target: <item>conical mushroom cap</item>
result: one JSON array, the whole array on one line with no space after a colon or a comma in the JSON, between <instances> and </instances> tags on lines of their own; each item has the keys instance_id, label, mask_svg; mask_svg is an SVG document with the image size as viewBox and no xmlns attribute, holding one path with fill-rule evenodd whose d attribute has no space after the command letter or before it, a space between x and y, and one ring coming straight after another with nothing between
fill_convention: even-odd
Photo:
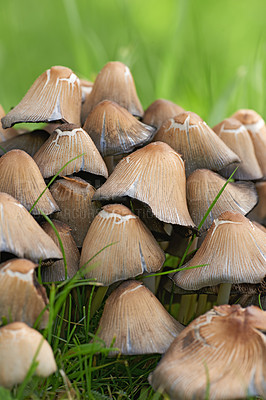
<instances>
[{"instance_id":1,"label":"conical mushroom cap","mask_svg":"<svg viewBox=\"0 0 266 400\"><path fill-rule=\"evenodd\" d=\"M186 174L188 177L194 170L204 168L218 171L232 163L239 163L240 161L238 156L230 149L226 145L197 114L189 112L184 112L164 122L155 136L153 140L165 142L181 155L185 162Z\"/></svg>"},{"instance_id":2,"label":"conical mushroom cap","mask_svg":"<svg viewBox=\"0 0 266 400\"><path fill-rule=\"evenodd\" d=\"M131 73L128 67L124 64L120 62L109 62L102 69L97 76L90 94L84 104L82 118L82 122L84 123L90 111L99 103L104 100L109 100L117 103L129 111L133 115L142 117L143 113L143 109L137 95L134 81Z\"/></svg>"},{"instance_id":3,"label":"conical mushroom cap","mask_svg":"<svg viewBox=\"0 0 266 400\"><path fill-rule=\"evenodd\" d=\"M0 143L2 142L10 139L17 136L18 134L14 128L4 129L2 126L2 124L1 119L5 116L5 112L3 108L0 103Z\"/></svg>"},{"instance_id":4,"label":"conical mushroom cap","mask_svg":"<svg viewBox=\"0 0 266 400\"><path fill-rule=\"evenodd\" d=\"M111 101L105 100L95 106L88 116L83 127L91 137L102 156L116 155L131 152L136 147L144 144L150 140L155 132L155 128L142 123L132 116L126 109Z\"/></svg>"},{"instance_id":5,"label":"conical mushroom cap","mask_svg":"<svg viewBox=\"0 0 266 400\"><path fill-rule=\"evenodd\" d=\"M163 122L168 119L172 117L174 117L178 114L185 111L183 108L176 104L168 100L162 99L157 99L147 108L144 114L142 121L145 124L153 126L159 129Z\"/></svg>"},{"instance_id":6,"label":"conical mushroom cap","mask_svg":"<svg viewBox=\"0 0 266 400\"><path fill-rule=\"evenodd\" d=\"M5 141L4 143L0 144L1 148L0 149L0 156L11 150L17 149L22 150L29 154L32 157L45 141L48 139L49 135L45 130L36 130L34 131L25 133L17 135ZM2 150L4 148L5 152Z\"/></svg>"},{"instance_id":7,"label":"conical mushroom cap","mask_svg":"<svg viewBox=\"0 0 266 400\"><path fill-rule=\"evenodd\" d=\"M260 283L264 278L266 274L266 264L265 260L266 246L266 236L264 232L255 226L246 218L240 214L227 211L220 215L218 219L215 219L203 242L195 255L184 267L207 264L206 266L178 272L172 278L177 285L186 290L196 290L203 287L216 285L220 283Z\"/></svg>"},{"instance_id":8,"label":"conical mushroom cap","mask_svg":"<svg viewBox=\"0 0 266 400\"><path fill-rule=\"evenodd\" d=\"M8 193L22 203L27 210L30 210L34 203L45 189L46 185L39 169L32 157L22 150L11 150L0 158L0 192ZM32 211L33 214L42 214L38 209L42 210L47 215L59 210L59 209L48 188L41 197Z\"/></svg>"},{"instance_id":9,"label":"conical mushroom cap","mask_svg":"<svg viewBox=\"0 0 266 400\"><path fill-rule=\"evenodd\" d=\"M201 169L193 172L187 179L187 196L188 208L193 220L196 224L198 226L210 206L226 182L226 180L210 170ZM232 183L229 182L221 195L209 214L202 227L202 230L207 230L212 224L214 219L218 218L220 214L226 211L234 211L245 215L256 205L258 198L255 187L255 185L250 182Z\"/></svg>"},{"instance_id":10,"label":"conical mushroom cap","mask_svg":"<svg viewBox=\"0 0 266 400\"><path fill-rule=\"evenodd\" d=\"M155 296L141 282L133 281L126 281L119 286L107 299L99 325L97 336L103 340L109 347L115 337L114 346L119 348L122 354L128 355L156 353L164 353L170 345L174 339L183 330L183 326L170 315ZM112 352L109 356L117 353Z\"/></svg>"},{"instance_id":11,"label":"conical mushroom cap","mask_svg":"<svg viewBox=\"0 0 266 400\"><path fill-rule=\"evenodd\" d=\"M82 155L82 156L71 162L60 172L59 176L70 175L76 172L84 171L107 178L108 174L106 166L94 143L86 132L81 128L72 124L64 124L57 128L54 132L33 157L39 167L44 179L54 175L69 161L73 158Z\"/></svg>"},{"instance_id":12,"label":"conical mushroom cap","mask_svg":"<svg viewBox=\"0 0 266 400\"><path fill-rule=\"evenodd\" d=\"M0 328L0 385L10 389L16 384L23 382L30 367L33 361L38 348L41 347L36 358L38 365L35 371L35 375L46 377L55 372L57 368L51 346L49 344L39 332L31 328L24 323L20 322L15 322Z\"/></svg>"},{"instance_id":13,"label":"conical mushroom cap","mask_svg":"<svg viewBox=\"0 0 266 400\"><path fill-rule=\"evenodd\" d=\"M147 272L149 273L157 271L161 268L165 259L163 252L152 235L139 218L135 215L125 206L118 204L104 206L102 211L96 216L92 223L84 240L81 255L80 268L94 256L92 264L95 264L95 268L86 269L86 278L92 278L106 286L120 280L124 280ZM100 252L97 256L94 255Z\"/></svg>"},{"instance_id":14,"label":"conical mushroom cap","mask_svg":"<svg viewBox=\"0 0 266 400\"><path fill-rule=\"evenodd\" d=\"M235 179L250 180L261 179L263 175L256 156L252 140L247 130L243 124L238 120L234 118L229 118L224 120L213 128L214 132L223 140L226 145L238 155L241 161L236 172L234 174L233 178ZM223 176L229 177L232 173L236 167L230 165L220 172Z\"/></svg>"},{"instance_id":15,"label":"conical mushroom cap","mask_svg":"<svg viewBox=\"0 0 266 400\"><path fill-rule=\"evenodd\" d=\"M67 278L71 278L75 275L79 268L80 254L78 250L77 246L71 234L71 228L66 224L60 221L52 220L53 223L59 235L63 245L65 252L67 267ZM59 260L48 266L42 266L42 281L44 282L65 281L65 271L64 260ZM43 230L50 236L58 247L60 246L59 241L51 225L46 221L42 226Z\"/></svg>"},{"instance_id":16,"label":"conical mushroom cap","mask_svg":"<svg viewBox=\"0 0 266 400\"><path fill-rule=\"evenodd\" d=\"M61 252L50 237L45 233L24 206L11 196L5 193L0 193L0 252L5 251L16 255L21 258L26 258L38 263L40 258L43 260L51 258L62 258Z\"/></svg>"},{"instance_id":17,"label":"conical mushroom cap","mask_svg":"<svg viewBox=\"0 0 266 400\"><path fill-rule=\"evenodd\" d=\"M19 321L24 322L30 326L33 326L38 316L48 303L48 300L45 289L37 283L34 275L34 271L37 265L26 259L16 259L0 264L0 291L1 295L0 300L0 318L5 317L8 322L15 321ZM47 326L49 318L49 312L46 310L42 316L39 328L43 329Z\"/></svg>"},{"instance_id":18,"label":"conical mushroom cap","mask_svg":"<svg viewBox=\"0 0 266 400\"><path fill-rule=\"evenodd\" d=\"M253 110L246 109L242 109L234 113L232 117L237 119L245 126L249 133L253 142L255 152L256 156L264 177L266 176L266 156L265 158L266 150L266 129L265 122L260 115Z\"/></svg>"},{"instance_id":19,"label":"conical mushroom cap","mask_svg":"<svg viewBox=\"0 0 266 400\"><path fill-rule=\"evenodd\" d=\"M184 162L180 156L169 146L165 143L159 142L154 142L122 159L106 182L97 190L93 198L96 200L106 200L128 196L141 201L149 205L154 215L160 220L169 223L193 227L195 226L188 212L186 200L186 182Z\"/></svg>"},{"instance_id":20,"label":"conical mushroom cap","mask_svg":"<svg viewBox=\"0 0 266 400\"><path fill-rule=\"evenodd\" d=\"M78 247L82 247L83 242L90 225L94 218L100 210L101 207L99 202L92 202L92 198L95 192L94 187L84 180L78 177L64 177L63 179L59 179L50 187L52 195L56 200L61 210L56 215L56 219L66 223L71 227L71 232Z\"/></svg>"},{"instance_id":21,"label":"conical mushroom cap","mask_svg":"<svg viewBox=\"0 0 266 400\"><path fill-rule=\"evenodd\" d=\"M248 217L249 219L253 219L258 222L264 225L266 225L266 182L264 181L262 182L257 182L255 185L256 190L258 194L258 203L256 207L249 213Z\"/></svg>"},{"instance_id":22,"label":"conical mushroom cap","mask_svg":"<svg viewBox=\"0 0 266 400\"><path fill-rule=\"evenodd\" d=\"M61 120L64 122L80 124L81 100L81 92L80 83L78 77L68 68L60 66L55 66L47 70L41 75L36 80L18 105L11 110L2 120L3 127L8 128L17 123L24 122L47 122Z\"/></svg>"},{"instance_id":23,"label":"conical mushroom cap","mask_svg":"<svg viewBox=\"0 0 266 400\"><path fill-rule=\"evenodd\" d=\"M149 377L149 381L155 390L159 389L169 395L171 399L197 400L212 399L245 399L249 396L266 396L266 387L265 383L266 377L266 340L258 324L258 316L263 320L265 328L266 313L255 306L244 309L237 305L230 306L226 305L217 307L196 319L184 329L171 345L154 371Z\"/></svg>"}]
</instances>

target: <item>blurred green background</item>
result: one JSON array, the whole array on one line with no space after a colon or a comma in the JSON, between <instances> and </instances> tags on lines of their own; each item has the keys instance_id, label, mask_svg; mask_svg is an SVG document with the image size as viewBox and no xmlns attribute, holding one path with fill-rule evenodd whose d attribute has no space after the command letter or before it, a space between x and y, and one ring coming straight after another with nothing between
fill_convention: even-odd
<instances>
[{"instance_id":1,"label":"blurred green background","mask_svg":"<svg viewBox=\"0 0 266 400\"><path fill-rule=\"evenodd\" d=\"M266 9L266 0L172 0L157 1L147 0L11 0L5 1L1 0L0 23L0 101L6 112L18 103L36 78L46 69L54 65L63 65L72 68L79 76L93 80L101 68L109 61L118 60L128 64L134 77L139 96L144 108L157 98L161 97L174 101L186 109L197 113L212 125L231 114L238 108L255 108L265 119L266 115L265 105Z\"/></svg>"}]
</instances>

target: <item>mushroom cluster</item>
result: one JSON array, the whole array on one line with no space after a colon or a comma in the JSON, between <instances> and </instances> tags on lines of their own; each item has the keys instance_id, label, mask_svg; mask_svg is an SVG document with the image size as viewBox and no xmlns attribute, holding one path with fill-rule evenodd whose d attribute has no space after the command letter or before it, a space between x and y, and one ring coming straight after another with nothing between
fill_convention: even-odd
<instances>
[{"instance_id":1,"label":"mushroom cluster","mask_svg":"<svg viewBox=\"0 0 266 400\"><path fill-rule=\"evenodd\" d=\"M266 343L262 332L265 328L265 313L254 307L247 308L225 305L231 301L231 287L239 288L239 300L245 289L248 294L250 287L265 287L266 264L265 231L254 222L265 224L265 170L266 127L262 118L253 110L240 110L211 129L200 116L164 99L155 100L144 112L129 68L121 62L109 62L101 70L93 83L79 79L71 69L54 65L37 78L20 103L5 115L1 108L0 145L0 243L3 262L0 266L0 321L11 323L0 328L0 384L9 388L23 380L27 371L7 378L1 350L8 352L11 345L17 351L7 367L16 370L16 360L29 368L36 351L52 353L45 341L40 349L41 334L31 328L39 321L39 329L45 328L49 318L49 306L45 287L36 281L35 268L40 263L43 282L58 282L78 276L100 286L94 293L86 286L91 303L81 305L89 308L92 314L97 310L105 294L109 294L94 340L105 342L109 347L113 342L117 349L109 356L157 353L167 353L150 378L152 386L165 392L173 399L205 399L206 371L209 381L211 398L242 398L247 394L265 396L265 365ZM159 300L166 296L170 281L171 296L176 291L185 295L176 299L180 314L186 304L191 319L203 313L186 328L168 313ZM159 277L170 254L178 255L179 270L164 280ZM20 132L12 126L21 122L47 124L39 130ZM52 354L51 366L43 368L41 360L36 373L45 376L57 370ZM29 329L37 343L28 338L23 346L13 341ZM184 260L196 237L200 236L194 256ZM187 389L189 377L185 371L191 362L194 386ZM226 378L232 387L229 392L223 385ZM244 366L241 374L237 370L237 362ZM9 294L14 290L18 293L16 300ZM238 350L233 350L234 344L239 342ZM211 293L212 299L209 303L207 296ZM212 309L213 303L222 305Z\"/></svg>"}]
</instances>

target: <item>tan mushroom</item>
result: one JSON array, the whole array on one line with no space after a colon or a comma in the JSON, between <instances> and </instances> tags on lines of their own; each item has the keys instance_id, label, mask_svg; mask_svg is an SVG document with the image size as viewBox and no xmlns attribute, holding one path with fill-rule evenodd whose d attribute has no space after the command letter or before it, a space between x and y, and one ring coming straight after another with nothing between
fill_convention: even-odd
<instances>
[{"instance_id":1,"label":"tan mushroom","mask_svg":"<svg viewBox=\"0 0 266 400\"><path fill-rule=\"evenodd\" d=\"M2 124L1 119L5 116L5 112L1 104L0 105L0 143L10 139L17 136L18 135L17 131L13 128L4 129L2 126ZM2 144L1 145L2 147Z\"/></svg>"},{"instance_id":2,"label":"tan mushroom","mask_svg":"<svg viewBox=\"0 0 266 400\"><path fill-rule=\"evenodd\" d=\"M145 124L153 126L157 129L159 129L163 122L168 119L172 117L174 117L178 114L185 111L183 108L176 104L168 100L162 99L157 99L147 108L144 114L142 121Z\"/></svg>"},{"instance_id":3,"label":"tan mushroom","mask_svg":"<svg viewBox=\"0 0 266 400\"><path fill-rule=\"evenodd\" d=\"M22 150L29 154L32 157L45 141L48 139L49 135L45 130L34 130L34 131L21 134L15 136L5 141L5 143L0 144L0 156L11 150L17 149Z\"/></svg>"}]
</instances>

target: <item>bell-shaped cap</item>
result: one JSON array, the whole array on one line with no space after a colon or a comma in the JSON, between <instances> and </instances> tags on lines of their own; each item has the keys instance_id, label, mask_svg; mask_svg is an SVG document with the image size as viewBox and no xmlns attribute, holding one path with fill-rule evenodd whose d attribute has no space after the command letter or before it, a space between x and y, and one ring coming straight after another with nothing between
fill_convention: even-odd
<instances>
[{"instance_id":1,"label":"bell-shaped cap","mask_svg":"<svg viewBox=\"0 0 266 400\"><path fill-rule=\"evenodd\" d=\"M154 215L160 220L165 222L194 228L195 225L190 216L187 208L186 195L186 181L184 161L170 146L165 143L159 142L154 142L134 152L121 160L111 175L107 180L96 192L93 199L98 200L106 200L120 198L126 196L139 200L149 205Z\"/></svg>"},{"instance_id":2,"label":"bell-shaped cap","mask_svg":"<svg viewBox=\"0 0 266 400\"><path fill-rule=\"evenodd\" d=\"M124 64L120 62L109 62L102 69L97 76L90 94L84 104L82 116L82 124L86 119L88 114L97 104L104 100L109 100L117 103L126 109L132 114L139 117L143 116L143 110L137 95L134 81L131 73L128 67Z\"/></svg>"},{"instance_id":3,"label":"bell-shaped cap","mask_svg":"<svg viewBox=\"0 0 266 400\"><path fill-rule=\"evenodd\" d=\"M156 134L153 140L165 142L181 155L185 162L186 174L188 177L194 170L204 168L218 171L233 163L238 163L240 162L239 158L212 130L197 114L189 112L184 112L164 122Z\"/></svg>"},{"instance_id":4,"label":"bell-shaped cap","mask_svg":"<svg viewBox=\"0 0 266 400\"><path fill-rule=\"evenodd\" d=\"M21 258L26 258L38 263L41 258L43 260L53 258L59 259L62 258L61 252L50 237L45 233L24 206L10 195L5 193L0 193L0 213L1 217L0 222L0 253L2 251L11 253Z\"/></svg>"},{"instance_id":5,"label":"bell-shaped cap","mask_svg":"<svg viewBox=\"0 0 266 400\"><path fill-rule=\"evenodd\" d=\"M81 178L77 177L65 177L54 182L50 188L52 194L60 208L60 210L56 215L56 219L68 224L71 228L71 232L78 247L82 247L83 242L90 225L94 218L100 210L101 207L99 202L92 200L95 190L93 186Z\"/></svg>"},{"instance_id":6,"label":"bell-shaped cap","mask_svg":"<svg viewBox=\"0 0 266 400\"><path fill-rule=\"evenodd\" d=\"M152 293L149 289L144 286L141 282L132 280L122 283L107 299L97 332L97 336L105 342L109 347L115 338L114 346L120 349L120 351L109 353L110 356L119 353L127 355L158 353L164 354L174 339L183 330L183 326L168 313L160 302Z\"/></svg>"},{"instance_id":7,"label":"bell-shaped cap","mask_svg":"<svg viewBox=\"0 0 266 400\"><path fill-rule=\"evenodd\" d=\"M55 372L57 368L51 346L49 344L39 332L31 328L24 323L20 322L15 322L0 328L0 385L10 389L16 384L22 383L26 376L28 371L31 366L35 356L37 354L36 360L38 363L35 374L39 376L46 377Z\"/></svg>"},{"instance_id":8,"label":"bell-shaped cap","mask_svg":"<svg viewBox=\"0 0 266 400\"><path fill-rule=\"evenodd\" d=\"M252 140L245 126L238 120L234 118L229 118L224 120L214 127L213 128L214 132L221 138L226 145L238 155L241 161L236 172L234 174L233 178L241 180L252 180L261 179L263 175L256 156ZM234 171L235 167L231 165L220 171L220 173L228 178L232 173Z\"/></svg>"},{"instance_id":9,"label":"bell-shaped cap","mask_svg":"<svg viewBox=\"0 0 266 400\"><path fill-rule=\"evenodd\" d=\"M155 132L155 128L142 123L135 118L124 108L115 103L108 100L105 100L95 106L88 116L83 127L93 140L97 148L103 157L112 155L116 155L126 153L133 151L135 147L145 144L152 139L153 135Z\"/></svg>"},{"instance_id":10,"label":"bell-shaped cap","mask_svg":"<svg viewBox=\"0 0 266 400\"><path fill-rule=\"evenodd\" d=\"M67 279L71 278L75 275L79 268L80 254L76 244L71 234L71 228L66 224L60 221L56 220L52 220L53 223L60 237L65 253L67 268ZM64 260L59 260L48 266L42 266L42 281L47 282L64 281L66 278ZM51 225L46 221L42 226L43 230L50 236L58 247L60 247L59 241L57 236L54 230Z\"/></svg>"},{"instance_id":11,"label":"bell-shaped cap","mask_svg":"<svg viewBox=\"0 0 266 400\"><path fill-rule=\"evenodd\" d=\"M71 162L60 172L59 176L71 175L80 171L85 171L95 175L99 175L107 178L108 175L107 168L100 154L95 145L87 133L81 128L73 124L64 124L57 128L54 132L42 146L34 156L34 158L44 178L50 177L54 175L69 161L77 156L82 155Z\"/></svg>"},{"instance_id":12,"label":"bell-shaped cap","mask_svg":"<svg viewBox=\"0 0 266 400\"><path fill-rule=\"evenodd\" d=\"M48 299L44 287L39 284L35 278L34 271L37 265L26 259L14 259L7 262L0 264L0 321L4 316L8 322L17 321L24 322L30 326L33 326L37 318L48 303ZM49 314L48 310L45 310L42 316L38 328L43 329L47 326L49 318Z\"/></svg>"},{"instance_id":13,"label":"bell-shaped cap","mask_svg":"<svg viewBox=\"0 0 266 400\"><path fill-rule=\"evenodd\" d=\"M187 196L188 208L191 216L196 225L198 226L210 206L226 182L226 180L217 174L209 170L201 169L193 172L187 179ZM207 230L212 224L214 219L218 218L220 214L226 211L234 211L245 215L256 206L258 198L254 183L248 182L243 182L233 183L229 182L212 209L202 227L202 230Z\"/></svg>"},{"instance_id":14,"label":"bell-shaped cap","mask_svg":"<svg viewBox=\"0 0 266 400\"><path fill-rule=\"evenodd\" d=\"M185 111L183 108L176 104L168 100L162 99L157 99L147 108L145 112L143 117L142 122L148 125L154 126L157 129L159 129L163 122L172 117L174 117L178 114Z\"/></svg>"},{"instance_id":15,"label":"bell-shaped cap","mask_svg":"<svg viewBox=\"0 0 266 400\"><path fill-rule=\"evenodd\" d=\"M17 131L13 128L4 129L2 125L1 119L5 116L5 112L1 104L0 105L0 142L2 147L2 143L1 142L5 141L17 136L18 135Z\"/></svg>"},{"instance_id":16,"label":"bell-shaped cap","mask_svg":"<svg viewBox=\"0 0 266 400\"><path fill-rule=\"evenodd\" d=\"M11 150L17 149L22 150L29 154L32 158L36 152L49 137L49 133L44 130L36 130L34 131L25 133L17 135L5 141L4 143L0 144L0 156Z\"/></svg>"},{"instance_id":17,"label":"bell-shaped cap","mask_svg":"<svg viewBox=\"0 0 266 400\"><path fill-rule=\"evenodd\" d=\"M128 208L120 204L105 205L101 212L96 216L91 225L84 240L81 255L80 268L92 258L94 259L85 269L87 278L92 278L106 286L120 280L124 280L147 272L149 273L157 271L162 267L165 257L163 252L150 232L137 216L132 213Z\"/></svg>"},{"instance_id":18,"label":"bell-shaped cap","mask_svg":"<svg viewBox=\"0 0 266 400\"><path fill-rule=\"evenodd\" d=\"M200 267L178 272L172 276L173 281L180 287L187 290L196 290L203 287L216 285L222 283L260 283L264 278L266 274L266 264L265 260L266 246L266 234L254 225L246 218L241 214L227 211L221 214L218 219L215 219L204 240L200 247L194 256L184 267L206 265Z\"/></svg>"},{"instance_id":19,"label":"bell-shaped cap","mask_svg":"<svg viewBox=\"0 0 266 400\"><path fill-rule=\"evenodd\" d=\"M266 312L254 306L243 309L238 305L223 305L212 309L189 324L173 342L154 371L149 377L149 381L154 389L167 394L171 399L194 400L215 399L245 399L250 396L266 397L266 351L266 336L260 331L266 329Z\"/></svg>"},{"instance_id":20,"label":"bell-shaped cap","mask_svg":"<svg viewBox=\"0 0 266 400\"><path fill-rule=\"evenodd\" d=\"M19 104L10 111L2 120L3 127L8 128L17 123L24 122L47 122L60 120L64 122L80 124L81 102L81 92L80 83L78 77L68 68L60 66L53 66L38 77Z\"/></svg>"},{"instance_id":21,"label":"bell-shaped cap","mask_svg":"<svg viewBox=\"0 0 266 400\"><path fill-rule=\"evenodd\" d=\"M60 211L57 205L45 183L41 173L36 163L30 155L21 150L11 150L0 158L0 192L4 192L9 194L18 200L28 210L30 210L34 203L45 189L47 189L40 198L37 204L31 212L36 215L41 213L39 209L47 215L51 214L56 211Z\"/></svg>"},{"instance_id":22,"label":"bell-shaped cap","mask_svg":"<svg viewBox=\"0 0 266 400\"><path fill-rule=\"evenodd\" d=\"M232 117L237 119L245 126L249 133L253 142L254 147L256 156L264 177L266 176L266 156L265 158L266 150L266 127L265 122L259 114L253 110L247 109L242 109L234 113Z\"/></svg>"},{"instance_id":23,"label":"bell-shaped cap","mask_svg":"<svg viewBox=\"0 0 266 400\"><path fill-rule=\"evenodd\" d=\"M263 182L257 182L255 185L256 190L258 195L258 203L254 209L248 214L248 219L253 219L258 222L264 225L266 225L266 181L261 181Z\"/></svg>"}]
</instances>

